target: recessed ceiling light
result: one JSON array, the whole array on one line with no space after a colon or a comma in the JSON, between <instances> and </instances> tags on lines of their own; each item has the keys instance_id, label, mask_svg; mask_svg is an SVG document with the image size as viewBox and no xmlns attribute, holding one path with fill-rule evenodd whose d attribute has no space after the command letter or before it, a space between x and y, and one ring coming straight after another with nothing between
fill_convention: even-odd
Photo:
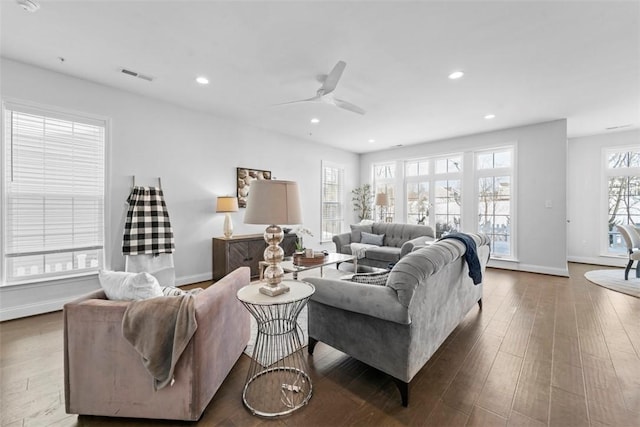
<instances>
[{"instance_id":1,"label":"recessed ceiling light","mask_svg":"<svg viewBox=\"0 0 640 427\"><path fill-rule=\"evenodd\" d=\"M448 77L448 78L453 80L458 79L464 76L464 72L460 71L454 71L456 72L452 72Z\"/></svg>"},{"instance_id":2,"label":"recessed ceiling light","mask_svg":"<svg viewBox=\"0 0 640 427\"><path fill-rule=\"evenodd\" d=\"M209 84L209 80L207 78L203 76L200 76L196 78L196 82L202 85L206 85Z\"/></svg>"},{"instance_id":3,"label":"recessed ceiling light","mask_svg":"<svg viewBox=\"0 0 640 427\"><path fill-rule=\"evenodd\" d=\"M33 13L39 10L40 6L38 3L33 0L16 0L16 1L25 11Z\"/></svg>"},{"instance_id":4,"label":"recessed ceiling light","mask_svg":"<svg viewBox=\"0 0 640 427\"><path fill-rule=\"evenodd\" d=\"M484 120L485 119L489 120L494 118L496 117L495 114L488 114L484 116Z\"/></svg>"},{"instance_id":5,"label":"recessed ceiling light","mask_svg":"<svg viewBox=\"0 0 640 427\"><path fill-rule=\"evenodd\" d=\"M313 124L316 124L320 122L321 121L317 118L313 118L309 121Z\"/></svg>"},{"instance_id":6,"label":"recessed ceiling light","mask_svg":"<svg viewBox=\"0 0 640 427\"><path fill-rule=\"evenodd\" d=\"M368 142L370 143L374 143L375 141L375 139L369 139Z\"/></svg>"}]
</instances>

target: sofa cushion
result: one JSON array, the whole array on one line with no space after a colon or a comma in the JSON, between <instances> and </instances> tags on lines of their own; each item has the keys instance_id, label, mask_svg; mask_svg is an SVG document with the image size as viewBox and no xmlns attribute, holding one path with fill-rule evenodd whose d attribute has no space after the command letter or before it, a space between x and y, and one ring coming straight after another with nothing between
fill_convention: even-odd
<instances>
[{"instance_id":1,"label":"sofa cushion","mask_svg":"<svg viewBox=\"0 0 640 427\"><path fill-rule=\"evenodd\" d=\"M361 241L361 232L373 233L372 232L372 225L370 224L361 225L359 224L354 224L350 226L351 228L351 242L354 243L360 243Z\"/></svg>"},{"instance_id":2,"label":"sofa cushion","mask_svg":"<svg viewBox=\"0 0 640 427\"><path fill-rule=\"evenodd\" d=\"M400 248L384 246L374 247L367 250L366 254L366 258L373 260L388 262L397 262L400 258Z\"/></svg>"},{"instance_id":3,"label":"sofa cushion","mask_svg":"<svg viewBox=\"0 0 640 427\"><path fill-rule=\"evenodd\" d=\"M385 286L386 282L389 275L389 271L382 271L384 272L364 273L359 273L352 275L350 280L353 282L367 284Z\"/></svg>"},{"instance_id":4,"label":"sofa cushion","mask_svg":"<svg viewBox=\"0 0 640 427\"><path fill-rule=\"evenodd\" d=\"M132 301L163 296L162 290L156 278L150 274L145 272L140 273L100 270L99 275L99 281L108 299L113 300Z\"/></svg>"},{"instance_id":5,"label":"sofa cushion","mask_svg":"<svg viewBox=\"0 0 640 427\"><path fill-rule=\"evenodd\" d=\"M384 243L386 246L401 247L406 242L420 236L429 236L433 237L433 229L429 226L412 224L390 223L381 223L379 222L372 225L372 233L377 234L385 234L385 239Z\"/></svg>"},{"instance_id":6,"label":"sofa cushion","mask_svg":"<svg viewBox=\"0 0 640 427\"><path fill-rule=\"evenodd\" d=\"M361 233L361 239L360 243L365 244L369 244L378 246L382 246L383 244L385 235L383 234L377 235L379 234L374 234L363 231Z\"/></svg>"}]
</instances>

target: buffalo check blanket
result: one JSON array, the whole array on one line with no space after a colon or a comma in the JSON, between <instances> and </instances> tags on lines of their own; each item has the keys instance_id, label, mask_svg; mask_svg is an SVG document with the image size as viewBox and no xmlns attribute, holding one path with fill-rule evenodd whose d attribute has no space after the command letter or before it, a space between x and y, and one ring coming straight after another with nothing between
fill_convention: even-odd
<instances>
[{"instance_id":1,"label":"buffalo check blanket","mask_svg":"<svg viewBox=\"0 0 640 427\"><path fill-rule=\"evenodd\" d=\"M173 234L162 190L155 187L147 187L137 186L132 188L131 193L127 200L129 204L125 225L123 240L123 255L129 255L173 253L175 248Z\"/></svg>"}]
</instances>

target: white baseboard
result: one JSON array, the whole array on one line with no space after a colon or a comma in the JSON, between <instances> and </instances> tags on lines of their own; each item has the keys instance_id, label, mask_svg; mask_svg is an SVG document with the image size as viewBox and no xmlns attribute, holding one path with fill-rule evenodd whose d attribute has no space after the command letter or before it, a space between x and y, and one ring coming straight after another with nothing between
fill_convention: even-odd
<instances>
[{"instance_id":1,"label":"white baseboard","mask_svg":"<svg viewBox=\"0 0 640 427\"><path fill-rule=\"evenodd\" d=\"M176 278L176 286L181 286L206 281L212 281L212 272L208 272L206 273L202 273L194 275L184 276Z\"/></svg>"},{"instance_id":2,"label":"white baseboard","mask_svg":"<svg viewBox=\"0 0 640 427\"><path fill-rule=\"evenodd\" d=\"M607 266L618 267L625 267L628 261L627 259L620 258L598 257L583 257L569 256L567 261L577 263L586 264Z\"/></svg>"},{"instance_id":3,"label":"white baseboard","mask_svg":"<svg viewBox=\"0 0 640 427\"><path fill-rule=\"evenodd\" d=\"M569 277L569 273L568 268L554 268L536 265L522 264L517 262L495 260L491 259L487 265L487 267L517 271L529 272L564 277Z\"/></svg>"},{"instance_id":4,"label":"white baseboard","mask_svg":"<svg viewBox=\"0 0 640 427\"><path fill-rule=\"evenodd\" d=\"M14 319L42 314L62 310L64 304L75 298L65 298L63 299L53 300L11 307L7 309L0 310L0 321L12 320Z\"/></svg>"}]
</instances>

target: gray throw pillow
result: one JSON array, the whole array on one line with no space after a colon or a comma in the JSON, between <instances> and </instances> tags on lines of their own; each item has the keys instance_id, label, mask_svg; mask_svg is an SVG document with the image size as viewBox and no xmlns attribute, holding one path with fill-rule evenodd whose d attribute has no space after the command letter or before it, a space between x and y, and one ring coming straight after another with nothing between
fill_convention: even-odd
<instances>
[{"instance_id":1,"label":"gray throw pillow","mask_svg":"<svg viewBox=\"0 0 640 427\"><path fill-rule=\"evenodd\" d=\"M382 286L386 285L386 282L390 271L383 271L385 272L367 273L361 273L355 274L351 277L351 281L354 282L366 284L377 285Z\"/></svg>"},{"instance_id":2,"label":"gray throw pillow","mask_svg":"<svg viewBox=\"0 0 640 427\"><path fill-rule=\"evenodd\" d=\"M369 244L373 245L382 246L384 240L385 234L377 235L378 234L373 234L362 231L361 234L362 235L361 239L361 243L365 244Z\"/></svg>"},{"instance_id":3,"label":"gray throw pillow","mask_svg":"<svg viewBox=\"0 0 640 427\"><path fill-rule=\"evenodd\" d=\"M370 224L364 225L354 224L356 225L351 225L351 242L354 243L361 243L361 232L366 232L371 233L372 231L372 225Z\"/></svg>"}]
</instances>

